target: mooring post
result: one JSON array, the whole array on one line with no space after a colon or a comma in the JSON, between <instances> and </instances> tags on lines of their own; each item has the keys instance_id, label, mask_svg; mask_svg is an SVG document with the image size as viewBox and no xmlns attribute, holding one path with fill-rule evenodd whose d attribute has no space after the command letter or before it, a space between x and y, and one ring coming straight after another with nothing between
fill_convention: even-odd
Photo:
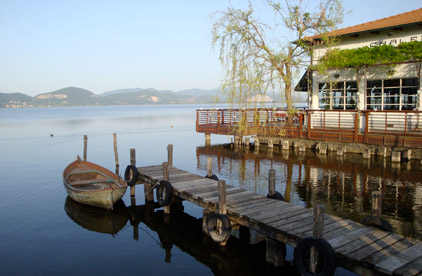
<instances>
[{"instance_id":1,"label":"mooring post","mask_svg":"<svg viewBox=\"0 0 422 276\"><path fill-rule=\"evenodd\" d=\"M168 162L163 162L163 172L164 180L169 180L169 166ZM168 205L166 205L162 208L164 209L164 213L165 215L169 215L170 213L170 204Z\"/></svg>"},{"instance_id":2,"label":"mooring post","mask_svg":"<svg viewBox=\"0 0 422 276\"><path fill-rule=\"evenodd\" d=\"M313 226L313 238L317 239L321 239L323 237L324 217L325 211L325 207L322 205L320 205L315 208L314 207ZM318 250L315 249L315 247L311 247L310 258L310 269L311 273L316 273L317 263L318 265L319 254Z\"/></svg>"},{"instance_id":3,"label":"mooring post","mask_svg":"<svg viewBox=\"0 0 422 276\"><path fill-rule=\"evenodd\" d=\"M88 139L87 135L84 135L84 147L83 160L86 161L87 159L87 143Z\"/></svg>"},{"instance_id":4,"label":"mooring post","mask_svg":"<svg viewBox=\"0 0 422 276\"><path fill-rule=\"evenodd\" d=\"M213 173L212 170L212 157L208 157L207 160L207 176L210 177L211 177Z\"/></svg>"},{"instance_id":5,"label":"mooring post","mask_svg":"<svg viewBox=\"0 0 422 276\"><path fill-rule=\"evenodd\" d=\"M272 196L273 195L275 194L275 185L276 173L275 169L270 169L268 175L268 195Z\"/></svg>"},{"instance_id":6,"label":"mooring post","mask_svg":"<svg viewBox=\"0 0 422 276\"><path fill-rule=\"evenodd\" d=\"M169 144L167 148L168 152L168 164L169 166L173 166L173 144Z\"/></svg>"},{"instance_id":7,"label":"mooring post","mask_svg":"<svg viewBox=\"0 0 422 276\"><path fill-rule=\"evenodd\" d=\"M116 169L116 173L118 176L119 172L119 162L117 146L117 137L116 133L113 133L113 144L115 157Z\"/></svg>"},{"instance_id":8,"label":"mooring post","mask_svg":"<svg viewBox=\"0 0 422 276\"><path fill-rule=\"evenodd\" d=\"M219 197L218 210L219 214L224 215L228 214L227 213L226 200L226 183L224 180L220 180L219 182L218 180L218 199ZM227 242L227 241L219 243L221 246L225 246ZM222 227L222 225L219 225L219 227Z\"/></svg>"},{"instance_id":9,"label":"mooring post","mask_svg":"<svg viewBox=\"0 0 422 276\"><path fill-rule=\"evenodd\" d=\"M134 166L136 166L136 153L135 148L131 148L130 151L130 164ZM136 205L135 192L135 185L134 185L130 187L130 191L131 201L132 205Z\"/></svg>"},{"instance_id":10,"label":"mooring post","mask_svg":"<svg viewBox=\"0 0 422 276\"><path fill-rule=\"evenodd\" d=\"M227 214L226 201L226 183L224 180L220 180L219 182L218 180L218 193L219 201L218 210L219 214L225 215Z\"/></svg>"}]
</instances>

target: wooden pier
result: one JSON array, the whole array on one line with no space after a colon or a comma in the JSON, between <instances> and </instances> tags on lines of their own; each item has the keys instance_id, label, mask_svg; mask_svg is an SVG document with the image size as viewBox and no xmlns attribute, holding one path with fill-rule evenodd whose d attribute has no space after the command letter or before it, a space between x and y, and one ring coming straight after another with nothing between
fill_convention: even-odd
<instances>
[{"instance_id":1,"label":"wooden pier","mask_svg":"<svg viewBox=\"0 0 422 276\"><path fill-rule=\"evenodd\" d=\"M400 235L384 231L348 220L325 214L323 218L323 228L322 236L331 246L335 252L337 265L362 275L422 275L422 245L420 241L404 237ZM314 211L303 207L294 205L287 202L271 199L240 188L227 185L225 191L225 211L233 227L242 226L256 231L266 236L267 240L287 244L294 247L306 237L315 236L314 227ZM151 189L158 181L165 179L169 181L173 188L173 201L187 200L203 208L205 214L218 211L219 203L219 181L207 178L170 166L167 162L162 165L142 167L137 168L139 173L137 184L145 184L146 200L153 200ZM164 212L169 213L171 209L171 204L165 206Z\"/></svg>"}]
</instances>

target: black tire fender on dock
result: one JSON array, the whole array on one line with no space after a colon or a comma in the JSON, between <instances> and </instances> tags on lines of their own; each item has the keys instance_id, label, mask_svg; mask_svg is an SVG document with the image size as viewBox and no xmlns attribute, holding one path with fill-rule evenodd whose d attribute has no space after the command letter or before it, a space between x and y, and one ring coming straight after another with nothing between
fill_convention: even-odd
<instances>
[{"instance_id":1,"label":"black tire fender on dock","mask_svg":"<svg viewBox=\"0 0 422 276\"><path fill-rule=\"evenodd\" d=\"M365 225L372 226L374 226L380 229L385 231L392 232L394 231L392 225L385 220L377 216L371 215L369 216L364 218L361 223Z\"/></svg>"},{"instance_id":2,"label":"black tire fender on dock","mask_svg":"<svg viewBox=\"0 0 422 276\"><path fill-rule=\"evenodd\" d=\"M128 165L126 168L124 176L124 180L126 181L129 186L131 186L135 185L138 179L138 171L136 167L137 166L132 165Z\"/></svg>"},{"instance_id":3,"label":"black tire fender on dock","mask_svg":"<svg viewBox=\"0 0 422 276\"><path fill-rule=\"evenodd\" d=\"M322 239L316 239L312 237L307 237L300 241L295 249L294 255L294 259L295 265L300 275L306 275L304 276L313 275L321 276L326 275L333 275L335 271L336 267L336 259L335 252L331 246L326 240ZM316 273L311 273L307 267L307 259L309 262L309 256L311 247L316 247L319 253L319 261L321 261L321 265L318 265L318 269Z\"/></svg>"},{"instance_id":4,"label":"black tire fender on dock","mask_svg":"<svg viewBox=\"0 0 422 276\"><path fill-rule=\"evenodd\" d=\"M212 176L206 175L205 178L207 178L218 181L220 179L214 174L210 175Z\"/></svg>"},{"instance_id":5,"label":"black tire fender on dock","mask_svg":"<svg viewBox=\"0 0 422 276\"><path fill-rule=\"evenodd\" d=\"M170 182L165 180L161 180L158 188L156 190L156 195L157 201L160 206L165 206L169 204L170 204L172 197L173 192L173 188Z\"/></svg>"},{"instance_id":6,"label":"black tire fender on dock","mask_svg":"<svg viewBox=\"0 0 422 276\"><path fill-rule=\"evenodd\" d=\"M276 200L285 201L284 197L277 191L272 195L267 194L267 198L276 199Z\"/></svg>"},{"instance_id":7,"label":"black tire fender on dock","mask_svg":"<svg viewBox=\"0 0 422 276\"><path fill-rule=\"evenodd\" d=\"M231 224L229 219L226 215L222 215L218 213L211 213L207 219L207 229L209 234L214 241L220 243L226 242L230 237L231 235ZM221 224L221 230L217 229L217 226L219 220Z\"/></svg>"}]
</instances>

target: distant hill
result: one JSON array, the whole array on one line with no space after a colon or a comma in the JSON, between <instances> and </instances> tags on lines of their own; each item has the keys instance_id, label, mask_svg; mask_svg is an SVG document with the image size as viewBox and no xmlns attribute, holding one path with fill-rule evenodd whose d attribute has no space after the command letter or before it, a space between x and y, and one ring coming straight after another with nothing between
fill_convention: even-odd
<instances>
[{"instance_id":1,"label":"distant hill","mask_svg":"<svg viewBox=\"0 0 422 276\"><path fill-rule=\"evenodd\" d=\"M29 96L22 93L0 93L0 108L3 107L10 107L19 106L21 107L28 106L28 101L29 103L32 99L33 98Z\"/></svg>"},{"instance_id":2,"label":"distant hill","mask_svg":"<svg viewBox=\"0 0 422 276\"><path fill-rule=\"evenodd\" d=\"M29 96L22 93L0 93L0 108L43 107L80 106L109 105L133 105L156 104L203 104L207 103L212 104L217 102L222 103L227 102L227 95L218 93L217 89L209 90L194 89L184 90L176 92L168 90L158 90L151 88L131 88L109 91L98 95L88 90L75 87L68 87L54 91L39 94L34 97ZM264 99L249 99L252 101L260 101L264 100L269 102L273 101L280 102L279 94L268 93L269 97L268 96ZM303 95L297 95L297 102L306 102L306 96L303 100Z\"/></svg>"},{"instance_id":3,"label":"distant hill","mask_svg":"<svg viewBox=\"0 0 422 276\"><path fill-rule=\"evenodd\" d=\"M182 90L177 92L177 94L183 95L196 96L196 97L203 96L213 96L217 95L218 89L208 90L194 89L190 89L188 90Z\"/></svg>"},{"instance_id":4,"label":"distant hill","mask_svg":"<svg viewBox=\"0 0 422 276\"><path fill-rule=\"evenodd\" d=\"M196 89L189 90L191 95L182 94L167 90L161 91L151 88L146 89L136 88L123 89L110 91L97 95L90 91L85 89L74 87L68 87L54 91L40 94L33 97L20 93L0 93L0 107L16 108L23 107L49 107L72 106L112 105L131 105L154 104L190 104L215 103L215 92L203 90L197 95L192 92Z\"/></svg>"}]
</instances>

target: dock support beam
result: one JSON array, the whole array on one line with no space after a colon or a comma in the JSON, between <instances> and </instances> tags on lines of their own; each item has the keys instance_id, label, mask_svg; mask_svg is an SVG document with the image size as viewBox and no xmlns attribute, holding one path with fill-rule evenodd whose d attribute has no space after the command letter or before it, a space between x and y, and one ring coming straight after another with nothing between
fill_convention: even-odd
<instances>
[{"instance_id":1,"label":"dock support beam","mask_svg":"<svg viewBox=\"0 0 422 276\"><path fill-rule=\"evenodd\" d=\"M116 174L119 175L119 162L117 146L117 137L116 133L113 133L113 143L115 158L116 170Z\"/></svg>"},{"instance_id":2,"label":"dock support beam","mask_svg":"<svg viewBox=\"0 0 422 276\"><path fill-rule=\"evenodd\" d=\"M173 144L169 144L167 148L168 154L168 163L169 167L173 166Z\"/></svg>"},{"instance_id":3,"label":"dock support beam","mask_svg":"<svg viewBox=\"0 0 422 276\"><path fill-rule=\"evenodd\" d=\"M205 133L205 144L206 146L210 146L211 144L211 134L207 133Z\"/></svg>"},{"instance_id":4,"label":"dock support beam","mask_svg":"<svg viewBox=\"0 0 422 276\"><path fill-rule=\"evenodd\" d=\"M164 180L169 180L169 166L168 162L163 162L163 174ZM165 215L170 215L170 204L163 206L164 212Z\"/></svg>"},{"instance_id":5,"label":"dock support beam","mask_svg":"<svg viewBox=\"0 0 422 276\"><path fill-rule=\"evenodd\" d=\"M286 244L276 240L267 237L266 240L266 262L273 265L273 266L278 267L283 266L285 263L286 251Z\"/></svg>"}]
</instances>

